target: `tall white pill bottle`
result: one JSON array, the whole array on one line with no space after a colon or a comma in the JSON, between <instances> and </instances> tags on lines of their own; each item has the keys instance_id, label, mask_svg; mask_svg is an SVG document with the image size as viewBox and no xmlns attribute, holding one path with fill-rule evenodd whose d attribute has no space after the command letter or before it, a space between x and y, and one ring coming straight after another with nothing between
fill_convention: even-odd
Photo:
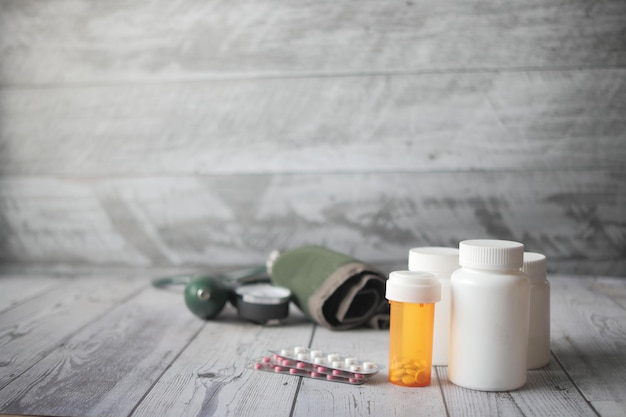
<instances>
[{"instance_id":1,"label":"tall white pill bottle","mask_svg":"<svg viewBox=\"0 0 626 417\"><path fill-rule=\"evenodd\" d=\"M436 366L444 366L448 365L449 343L450 313L450 277L453 272L459 268L459 252L458 248L441 247L416 247L409 250L408 269L411 271L425 271L435 274L440 281L441 285L441 301L435 304L434 332L433 343L432 364Z\"/></svg>"}]
</instances>

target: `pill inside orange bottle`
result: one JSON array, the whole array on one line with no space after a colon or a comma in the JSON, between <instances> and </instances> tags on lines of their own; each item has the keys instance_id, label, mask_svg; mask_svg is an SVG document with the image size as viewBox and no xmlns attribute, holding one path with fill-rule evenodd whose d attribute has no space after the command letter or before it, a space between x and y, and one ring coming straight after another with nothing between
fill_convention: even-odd
<instances>
[{"instance_id":1,"label":"pill inside orange bottle","mask_svg":"<svg viewBox=\"0 0 626 417\"><path fill-rule=\"evenodd\" d=\"M416 271L395 271L390 274L387 284L386 297L390 303L390 331L388 380L393 384L406 387L421 387L430 385L431 379L434 320L435 302L440 301L441 285L435 275L426 272Z\"/></svg>"}]
</instances>

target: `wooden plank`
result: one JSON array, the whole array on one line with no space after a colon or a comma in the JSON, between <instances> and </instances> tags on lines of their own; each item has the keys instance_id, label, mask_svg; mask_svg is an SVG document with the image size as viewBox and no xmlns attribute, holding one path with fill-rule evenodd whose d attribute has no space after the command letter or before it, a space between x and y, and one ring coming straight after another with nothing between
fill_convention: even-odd
<instances>
[{"instance_id":1,"label":"wooden plank","mask_svg":"<svg viewBox=\"0 0 626 417\"><path fill-rule=\"evenodd\" d=\"M601 416L606 417L621 417L626 415L626 401L592 401L592 405L598 412Z\"/></svg>"},{"instance_id":2,"label":"wooden plank","mask_svg":"<svg viewBox=\"0 0 626 417\"><path fill-rule=\"evenodd\" d=\"M205 324L186 309L180 292L161 291L147 286L140 294L82 329L15 380L0 391L0 395L3 399L2 411L25 414L76 415L85 416L128 415L152 385Z\"/></svg>"},{"instance_id":3,"label":"wooden plank","mask_svg":"<svg viewBox=\"0 0 626 417\"><path fill-rule=\"evenodd\" d=\"M52 279L48 276L30 276L26 277L20 274L15 274L0 272L0 288L3 288L0 292L0 314L26 300L40 297L48 292L61 285L68 284L62 279Z\"/></svg>"},{"instance_id":4,"label":"wooden plank","mask_svg":"<svg viewBox=\"0 0 626 417\"><path fill-rule=\"evenodd\" d=\"M625 241L623 215L626 204L626 178L612 172L575 170L558 172L485 172L391 173L326 175L173 177L96 180L81 182L61 179L9 178L0 179L0 198L5 208L0 214L6 229L2 257L22 262L84 262L141 265L235 265L263 263L270 251L276 248L292 248L308 243L321 244L372 263L406 260L408 249L415 246L456 246L461 239L481 237L520 240L531 251L545 253L553 270L551 260L577 260L580 274L586 270L583 260L589 260L594 273L618 264L611 261L623 259ZM619 270L603 272L616 274Z\"/></svg>"},{"instance_id":5,"label":"wooden plank","mask_svg":"<svg viewBox=\"0 0 626 417\"><path fill-rule=\"evenodd\" d=\"M612 169L622 172L626 153L626 121L623 110L626 93L626 69L504 72L301 78L62 88L3 90L0 96L0 147L0 173L8 175L65 176L83 181L83 177L290 173L413 172L488 170L515 170Z\"/></svg>"},{"instance_id":6,"label":"wooden plank","mask_svg":"<svg viewBox=\"0 0 626 417\"><path fill-rule=\"evenodd\" d=\"M594 279L576 277L551 278L552 296L551 300L552 348L554 354L586 399L594 404L602 404L602 408L612 409L611 403L617 409L622 408L626 398L626 352L623 347L626 336L626 310L598 291L590 291L594 286ZM623 292L626 283L622 282L620 291Z\"/></svg>"},{"instance_id":7,"label":"wooden plank","mask_svg":"<svg viewBox=\"0 0 626 417\"><path fill-rule=\"evenodd\" d=\"M484 415L541 417L546 415L597 416L594 411L580 394L559 365L552 360L548 367L537 370L529 371L528 380L525 386L518 390L509 392L486 392L471 390L456 386L447 380L447 367L437 367L437 372L441 381L441 387L445 400L447 408L451 416L469 416Z\"/></svg>"},{"instance_id":8,"label":"wooden plank","mask_svg":"<svg viewBox=\"0 0 626 417\"><path fill-rule=\"evenodd\" d=\"M127 244L115 233L110 233L114 225L90 190L89 183L71 181L60 181L48 178L29 179L15 183L11 179L0 178L0 196L2 207L0 211L0 222L3 226L5 237L0 244L3 250L0 257L4 260L30 263L55 259L58 263L121 264L148 265L147 260L131 246ZM45 244L29 247L33 234L44 237ZM27 256L8 256L9 252L14 250ZM89 224L91 230L86 233L80 229ZM16 231L16 226L23 231L16 233L10 230Z\"/></svg>"},{"instance_id":9,"label":"wooden plank","mask_svg":"<svg viewBox=\"0 0 626 417\"><path fill-rule=\"evenodd\" d=\"M59 346L71 335L103 314L121 301L133 295L144 283L137 280L121 279L112 285L112 277L108 274L81 279L72 280L37 297L28 300L0 314L0 346L2 350L0 373L0 388L4 387ZM24 279L24 284L28 286L28 279Z\"/></svg>"},{"instance_id":10,"label":"wooden plank","mask_svg":"<svg viewBox=\"0 0 626 417\"><path fill-rule=\"evenodd\" d=\"M597 277L592 282L590 289L592 291L600 296L604 296L609 298L614 302L621 307L622 310L626 310L626 287L624 284L623 276L626 276L625 272L622 277ZM623 271L626 271L625 267Z\"/></svg>"},{"instance_id":11,"label":"wooden plank","mask_svg":"<svg viewBox=\"0 0 626 417\"><path fill-rule=\"evenodd\" d=\"M289 346L307 346L314 326L292 307L290 317L278 326L243 323L230 310L223 313L221 320L208 323L178 358L167 370L133 413L132 417L147 416L187 416L208 415L259 416L263 415L288 416L298 393L299 377L275 374L246 369L246 365L252 360L261 356L269 349L279 349Z\"/></svg>"},{"instance_id":12,"label":"wooden plank","mask_svg":"<svg viewBox=\"0 0 626 417\"><path fill-rule=\"evenodd\" d=\"M405 388L392 385L387 381L389 340L387 331L367 329L359 329L346 332L339 332L317 327L310 346L328 352L335 352L345 355L353 355L362 360L372 360L382 368L378 374L365 384L357 386L303 378L302 384L293 415L304 416L363 416L367 415L378 416L441 416L447 414L440 390L438 377L433 373L431 386L420 388Z\"/></svg>"},{"instance_id":13,"label":"wooden plank","mask_svg":"<svg viewBox=\"0 0 626 417\"><path fill-rule=\"evenodd\" d=\"M439 2L435 0L385 1L372 0L356 2L327 0L303 4L277 0L204 1L200 0L141 2L122 0L105 5L76 0L55 1L54 5L33 0L4 0L0 5L0 48L3 58L0 75L3 84L41 84L171 80L228 77L248 77L320 74L501 69L510 68L621 65L626 63L626 42L623 36L623 22L626 18L626 6L619 0L590 4L585 1L534 0L521 4L513 0L501 0Z\"/></svg>"},{"instance_id":14,"label":"wooden plank","mask_svg":"<svg viewBox=\"0 0 626 417\"><path fill-rule=\"evenodd\" d=\"M574 273L571 271L587 271L586 274L594 276L596 274L601 274L610 275L612 279L621 280L626 274L626 259L620 258L600 260L597 261L585 259L582 257L567 260L559 259L551 259L549 272L554 273ZM625 301L616 300L616 302L624 304Z\"/></svg>"},{"instance_id":15,"label":"wooden plank","mask_svg":"<svg viewBox=\"0 0 626 417\"><path fill-rule=\"evenodd\" d=\"M511 397L526 416L566 415L571 416L593 416L597 414L579 392L576 385L570 380L568 375L552 357L550 364L545 368L528 371L528 383L521 389L510 393Z\"/></svg>"}]
</instances>

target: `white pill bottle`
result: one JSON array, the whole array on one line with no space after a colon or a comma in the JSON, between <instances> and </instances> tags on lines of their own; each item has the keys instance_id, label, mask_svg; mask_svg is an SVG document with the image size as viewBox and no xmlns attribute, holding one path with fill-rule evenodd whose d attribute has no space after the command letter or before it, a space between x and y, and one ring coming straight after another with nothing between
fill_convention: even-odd
<instances>
[{"instance_id":1,"label":"white pill bottle","mask_svg":"<svg viewBox=\"0 0 626 417\"><path fill-rule=\"evenodd\" d=\"M540 368L548 364L550 360L550 287L547 277L547 264L545 255L539 253L525 252L522 270L528 277L530 285L530 310L528 360L528 369L535 369Z\"/></svg>"},{"instance_id":2,"label":"white pill bottle","mask_svg":"<svg viewBox=\"0 0 626 417\"><path fill-rule=\"evenodd\" d=\"M416 247L409 250L408 269L411 271L425 271L435 274L440 281L441 285L441 301L435 304L434 332L433 341L432 365L437 366L447 366L448 362L449 348L450 306L450 276L457 269L459 269L459 252L458 248L441 247Z\"/></svg>"},{"instance_id":3,"label":"white pill bottle","mask_svg":"<svg viewBox=\"0 0 626 417\"><path fill-rule=\"evenodd\" d=\"M461 267L451 275L451 299L450 348L448 364L448 377L451 382L462 387L484 391L508 391L522 387L527 381L527 359L529 328L529 280L522 271L524 247L522 243L500 240L481 239L461 241L459 245L459 263Z\"/></svg>"}]
</instances>

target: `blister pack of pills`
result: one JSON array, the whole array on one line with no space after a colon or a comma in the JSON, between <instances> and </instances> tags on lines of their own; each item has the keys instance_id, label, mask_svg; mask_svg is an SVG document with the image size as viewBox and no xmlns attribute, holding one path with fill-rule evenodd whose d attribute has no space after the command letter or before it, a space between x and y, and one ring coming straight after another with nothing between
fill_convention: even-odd
<instances>
[{"instance_id":1,"label":"blister pack of pills","mask_svg":"<svg viewBox=\"0 0 626 417\"><path fill-rule=\"evenodd\" d=\"M262 371L292 375L357 385L363 384L379 371L379 366L370 360L362 361L353 356L346 356L335 353L326 353L321 350L302 347L294 347L277 350L270 350L267 355L256 359L248 364L248 368Z\"/></svg>"}]
</instances>

